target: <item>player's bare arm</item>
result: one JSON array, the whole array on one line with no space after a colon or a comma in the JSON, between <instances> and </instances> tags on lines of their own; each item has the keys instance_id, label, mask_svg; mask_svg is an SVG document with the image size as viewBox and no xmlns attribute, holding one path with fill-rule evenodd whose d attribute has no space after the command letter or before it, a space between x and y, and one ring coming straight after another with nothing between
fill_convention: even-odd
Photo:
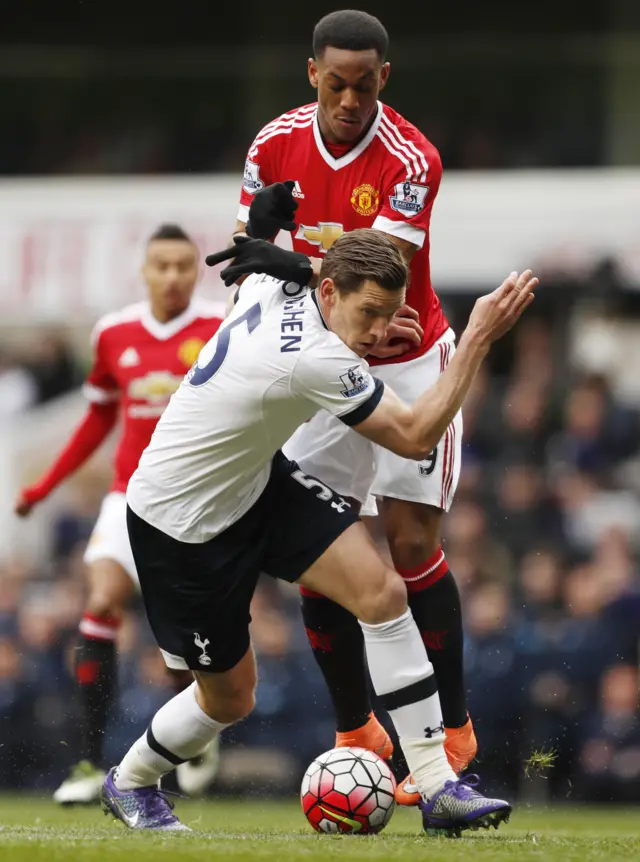
<instances>
[{"instance_id":1,"label":"player's bare arm","mask_svg":"<svg viewBox=\"0 0 640 862\"><path fill-rule=\"evenodd\" d=\"M402 402L394 392L387 387L378 406L368 418L353 429L400 456L418 460L425 459L438 443L461 406L478 370L492 343L504 335L516 322L533 300L533 292L539 281L529 269L519 275L512 273L497 290L477 301L471 314L468 325L461 338L456 354L439 380L410 406Z\"/></svg>"}]
</instances>

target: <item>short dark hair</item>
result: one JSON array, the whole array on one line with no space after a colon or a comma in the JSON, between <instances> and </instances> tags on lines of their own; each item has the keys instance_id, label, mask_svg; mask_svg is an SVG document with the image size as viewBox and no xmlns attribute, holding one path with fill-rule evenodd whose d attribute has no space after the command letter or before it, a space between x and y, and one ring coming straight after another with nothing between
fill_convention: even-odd
<instances>
[{"instance_id":1,"label":"short dark hair","mask_svg":"<svg viewBox=\"0 0 640 862\"><path fill-rule=\"evenodd\" d=\"M384 233L374 229L362 228L345 233L333 244L324 257L319 274L319 282L325 278L331 278L339 292L346 293L358 291L364 281L369 280L390 291L398 291L408 283L408 267L398 246Z\"/></svg>"},{"instance_id":2,"label":"short dark hair","mask_svg":"<svg viewBox=\"0 0 640 862\"><path fill-rule=\"evenodd\" d=\"M148 244L157 240L165 240L186 241L195 244L192 239L180 225L172 223L164 223L159 226L148 239Z\"/></svg>"},{"instance_id":3,"label":"short dark hair","mask_svg":"<svg viewBox=\"0 0 640 862\"><path fill-rule=\"evenodd\" d=\"M375 17L363 11L346 9L333 12L325 16L316 24L313 34L313 55L317 59L322 57L326 48L330 46L341 49L357 51L374 49L382 61L385 59L389 43L388 33L380 21Z\"/></svg>"}]
</instances>

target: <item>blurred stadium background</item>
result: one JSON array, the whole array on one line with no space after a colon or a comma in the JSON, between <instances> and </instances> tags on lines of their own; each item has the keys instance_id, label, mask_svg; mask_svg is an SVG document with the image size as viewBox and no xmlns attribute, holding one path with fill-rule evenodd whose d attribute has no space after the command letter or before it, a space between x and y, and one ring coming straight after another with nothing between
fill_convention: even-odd
<instances>
[{"instance_id":1,"label":"blurred stadium background","mask_svg":"<svg viewBox=\"0 0 640 862\"><path fill-rule=\"evenodd\" d=\"M461 0L454 4L367 2L390 30L392 75L385 97L440 148L446 173L432 219L433 278L454 326L461 330L474 297L515 268L533 267L544 281L535 305L513 336L495 348L465 406L465 459L456 502L446 523L448 555L464 596L470 700L489 788L531 799L640 801L640 715L638 708L640 501L640 10L635 0L586 0L582 3L482 4ZM313 24L338 3L268 5L248 0L240 8L198 3L119 16L103 4L53 4L37 18L21 3L0 32L0 255L0 788L54 788L63 778L78 731L69 653L83 601L82 551L110 475L108 447L24 524L10 514L15 490L43 469L84 409L78 388L87 365L89 328L99 315L144 294L137 273L144 238L164 219L181 222L209 252L225 244L234 222L245 150L262 124L283 111L312 99L305 70ZM227 738L217 790L290 793L309 759L332 744L333 718L299 620L296 593L266 581L257 594L253 630L261 671L256 712ZM168 695L162 663L137 608L122 632L123 670L119 711L109 733L109 757L114 763ZM522 762L538 748L557 750L556 766L543 778L526 780ZM206 272L200 290L222 302L226 292L215 273Z\"/></svg>"}]
</instances>

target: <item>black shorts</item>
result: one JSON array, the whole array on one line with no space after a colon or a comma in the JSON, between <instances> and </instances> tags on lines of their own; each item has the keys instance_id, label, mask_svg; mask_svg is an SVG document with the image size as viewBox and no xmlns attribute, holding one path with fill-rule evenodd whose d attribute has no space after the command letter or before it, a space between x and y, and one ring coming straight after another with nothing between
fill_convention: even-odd
<instances>
[{"instance_id":1,"label":"black shorts","mask_svg":"<svg viewBox=\"0 0 640 862\"><path fill-rule=\"evenodd\" d=\"M358 520L358 515L341 497L325 485L303 473L297 464L278 452L274 458L268 484L256 503L238 521L209 541L197 544L178 541L147 523L127 507L128 531L149 622L169 668L215 672L227 671L238 663L249 647L250 604L260 572L291 582L296 581L346 529Z\"/></svg>"}]
</instances>

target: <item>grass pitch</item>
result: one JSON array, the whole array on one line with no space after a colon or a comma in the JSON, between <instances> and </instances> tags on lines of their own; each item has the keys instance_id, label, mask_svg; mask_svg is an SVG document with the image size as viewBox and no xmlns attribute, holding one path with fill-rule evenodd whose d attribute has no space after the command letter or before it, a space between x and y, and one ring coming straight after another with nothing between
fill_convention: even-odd
<instances>
[{"instance_id":1,"label":"grass pitch","mask_svg":"<svg viewBox=\"0 0 640 862\"><path fill-rule=\"evenodd\" d=\"M120 824L103 816L99 808L61 809L49 800L16 795L0 797L0 861L5 862L150 862L205 862L261 862L299 860L306 862L367 860L373 862L424 860L430 862L469 862L469 857L490 862L548 862L608 862L612 860L640 860L640 818L638 809L557 807L552 810L516 808L510 822L497 832L467 833L459 840L429 838L421 834L419 818L415 810L397 810L387 830L379 836L327 836L315 834L305 821L297 802L237 801L178 802L177 811L183 821L196 830L195 834L158 835L128 831Z\"/></svg>"}]
</instances>

